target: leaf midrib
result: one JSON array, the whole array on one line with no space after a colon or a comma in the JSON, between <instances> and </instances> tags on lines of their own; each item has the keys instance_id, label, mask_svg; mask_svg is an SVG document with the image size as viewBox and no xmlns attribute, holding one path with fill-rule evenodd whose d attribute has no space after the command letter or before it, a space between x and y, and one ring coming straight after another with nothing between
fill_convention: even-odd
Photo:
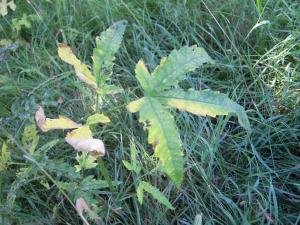
<instances>
[{"instance_id":1,"label":"leaf midrib","mask_svg":"<svg viewBox=\"0 0 300 225\"><path fill-rule=\"evenodd\" d=\"M163 131L164 139L166 140L167 146L169 150L169 152L172 153L172 152L171 148L172 149L169 144L168 138L165 138L168 136L164 135L168 132L165 131L164 123L161 120L155 109L155 108L151 100L151 97L147 97L149 98L150 105L152 109L152 110L156 116L158 120L161 125L162 131ZM174 169L176 172L176 167L172 160L171 161ZM169 154L171 155L173 154Z\"/></svg>"},{"instance_id":2,"label":"leaf midrib","mask_svg":"<svg viewBox=\"0 0 300 225\"><path fill-rule=\"evenodd\" d=\"M181 97L165 96L159 96L155 95L157 96L152 96L150 97L156 98L171 99L175 99L189 101L199 103L207 104L217 106L222 106L228 108L228 106L227 105L223 105L209 102L205 101L198 101L194 99L185 98Z\"/></svg>"}]
</instances>

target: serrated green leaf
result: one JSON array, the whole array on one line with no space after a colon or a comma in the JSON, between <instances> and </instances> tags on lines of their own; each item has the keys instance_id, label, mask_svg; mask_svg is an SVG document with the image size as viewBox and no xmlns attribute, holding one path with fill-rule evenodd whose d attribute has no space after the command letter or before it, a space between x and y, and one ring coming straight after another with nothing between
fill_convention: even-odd
<instances>
[{"instance_id":1,"label":"serrated green leaf","mask_svg":"<svg viewBox=\"0 0 300 225\"><path fill-rule=\"evenodd\" d=\"M134 171L134 169L132 165L132 164L125 160L122 160L123 164L126 168L126 169L130 171Z\"/></svg>"},{"instance_id":2,"label":"serrated green leaf","mask_svg":"<svg viewBox=\"0 0 300 225\"><path fill-rule=\"evenodd\" d=\"M151 77L149 72L143 60L140 60L136 66L135 71L136 77L141 85L143 89L146 93L149 93L153 91L155 89L152 86L152 77Z\"/></svg>"},{"instance_id":3,"label":"serrated green leaf","mask_svg":"<svg viewBox=\"0 0 300 225\"><path fill-rule=\"evenodd\" d=\"M57 181L57 183L61 189L65 190L69 195L74 200L81 196L84 196L90 204L95 204L99 203L99 199L96 197L99 196L99 191L102 189L108 188L109 186L108 182L105 180L99 180L94 178L94 176L87 176L82 179L83 178L77 177L80 179L76 179L76 182L65 182ZM113 181L112 184L114 186L120 185L122 182L118 181Z\"/></svg>"},{"instance_id":4,"label":"serrated green leaf","mask_svg":"<svg viewBox=\"0 0 300 225\"><path fill-rule=\"evenodd\" d=\"M168 208L172 210L175 209L169 201L165 196L160 190L153 186L149 183L144 181L141 181L140 185L141 185L143 190L149 193L159 202L164 205Z\"/></svg>"},{"instance_id":5,"label":"serrated green leaf","mask_svg":"<svg viewBox=\"0 0 300 225\"><path fill-rule=\"evenodd\" d=\"M109 186L108 182L105 180L98 180L96 179L92 176L87 176L82 180L80 184L81 188L81 190L86 191L97 190L105 188L108 188ZM119 185L123 182L117 181L112 181L112 185L115 186Z\"/></svg>"},{"instance_id":6,"label":"serrated green leaf","mask_svg":"<svg viewBox=\"0 0 300 225\"><path fill-rule=\"evenodd\" d=\"M117 94L123 91L122 88L119 87L114 85L102 84L102 86L101 87L97 89L97 93L101 95L102 96L108 95L112 95Z\"/></svg>"},{"instance_id":7,"label":"serrated green leaf","mask_svg":"<svg viewBox=\"0 0 300 225\"><path fill-rule=\"evenodd\" d=\"M33 14L27 15L28 14L23 14L22 18L18 19L19 18L14 18L12 21L12 25L15 30L19 32L23 27L28 29L31 28L32 22L40 20L39 19L39 17Z\"/></svg>"},{"instance_id":8,"label":"serrated green leaf","mask_svg":"<svg viewBox=\"0 0 300 225\"><path fill-rule=\"evenodd\" d=\"M139 174L141 170L141 168L140 163L137 161L136 154L137 156L136 147L133 141L131 141L130 146L130 153L131 163L127 162L129 161L123 160L122 161L124 165L129 171L133 171L137 174Z\"/></svg>"},{"instance_id":9,"label":"serrated green leaf","mask_svg":"<svg viewBox=\"0 0 300 225\"><path fill-rule=\"evenodd\" d=\"M115 56L114 56L120 47L123 37L127 23L124 19L123 21L116 22L105 31L101 33L100 37L96 37L96 46L93 50L93 72L91 72L88 66L80 61L73 53L70 47L65 44L59 44L58 53L59 57L64 61L75 67L76 74L78 78L92 87L96 89L97 97L97 106L102 105L105 95L109 95L119 93L123 90L115 85L105 84L112 74L113 70Z\"/></svg>"},{"instance_id":10,"label":"serrated green leaf","mask_svg":"<svg viewBox=\"0 0 300 225\"><path fill-rule=\"evenodd\" d=\"M34 154L35 151L39 141L39 136L37 134L37 130L35 124L31 124L33 125L26 126L24 129L22 137L22 142L23 146L30 154Z\"/></svg>"},{"instance_id":11,"label":"serrated green leaf","mask_svg":"<svg viewBox=\"0 0 300 225\"><path fill-rule=\"evenodd\" d=\"M113 62L115 58L115 54L120 47L123 37L127 23L127 21L123 20L115 23L106 30L101 33L100 37L96 37L96 48L94 48L93 55L92 60L93 58L93 68L96 79L98 84L103 83L108 79L111 74L113 66Z\"/></svg>"},{"instance_id":12,"label":"serrated green leaf","mask_svg":"<svg viewBox=\"0 0 300 225\"><path fill-rule=\"evenodd\" d=\"M106 116L104 114L96 113L92 115L87 118L87 120L86 125L90 126L91 125L101 123L109 123L110 121L110 119Z\"/></svg>"},{"instance_id":13,"label":"serrated green leaf","mask_svg":"<svg viewBox=\"0 0 300 225\"><path fill-rule=\"evenodd\" d=\"M163 92L158 98L164 103L172 107L178 108L181 111L187 111L194 114L202 116L208 115L214 117L218 115L228 115L229 113L233 113L237 115L239 122L247 131L251 130L250 124L244 108L236 103L229 99L226 94L221 93L209 90L198 91L192 90L184 91L181 89L169 90L171 91Z\"/></svg>"},{"instance_id":14,"label":"serrated green leaf","mask_svg":"<svg viewBox=\"0 0 300 225\"><path fill-rule=\"evenodd\" d=\"M143 187L142 183L140 183L136 190L138 200L141 205L143 202Z\"/></svg>"},{"instance_id":15,"label":"serrated green leaf","mask_svg":"<svg viewBox=\"0 0 300 225\"><path fill-rule=\"evenodd\" d=\"M30 18L27 14L23 14L22 18L20 19L15 18L12 20L12 24L13 28L17 31L20 31L23 26L26 28L31 28L31 22Z\"/></svg>"},{"instance_id":16,"label":"serrated green leaf","mask_svg":"<svg viewBox=\"0 0 300 225\"><path fill-rule=\"evenodd\" d=\"M81 154L82 155L77 154L76 159L76 160L78 163L78 165L75 165L76 171L77 172L81 171L82 170L95 168L97 165L96 161L97 159L93 156L89 154L85 153Z\"/></svg>"},{"instance_id":17,"label":"serrated green leaf","mask_svg":"<svg viewBox=\"0 0 300 225\"><path fill-rule=\"evenodd\" d=\"M155 156L159 158L162 168L170 177L177 187L181 185L183 178L183 174L184 170L183 165L184 164L182 156L181 147L180 137L176 127L175 126L174 118L162 104L157 99L149 97L145 97L137 101L130 103L129 108L139 112L140 116L139 121L145 124L149 123L149 126L146 126L148 133L148 140L149 144L152 144L155 150Z\"/></svg>"},{"instance_id":18,"label":"serrated green leaf","mask_svg":"<svg viewBox=\"0 0 300 225\"><path fill-rule=\"evenodd\" d=\"M152 74L153 78L152 86L156 88L156 92L169 88L177 84L179 80L184 79L187 73L193 71L205 63L215 63L206 52L204 49L196 46L190 46L192 47L185 46L178 50L173 50L168 57L164 60L162 60L161 64L154 70Z\"/></svg>"},{"instance_id":19,"label":"serrated green leaf","mask_svg":"<svg viewBox=\"0 0 300 225\"><path fill-rule=\"evenodd\" d=\"M133 166L134 171L135 171L138 175L141 169L140 163L138 162L137 157L137 151L136 146L133 140L131 140L130 145L130 153L131 163Z\"/></svg>"}]
</instances>

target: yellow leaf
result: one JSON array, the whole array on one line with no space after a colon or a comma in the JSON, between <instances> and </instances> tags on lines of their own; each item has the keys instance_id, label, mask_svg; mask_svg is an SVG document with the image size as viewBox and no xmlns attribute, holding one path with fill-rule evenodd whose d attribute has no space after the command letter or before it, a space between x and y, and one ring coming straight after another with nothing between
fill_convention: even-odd
<instances>
[{"instance_id":1,"label":"yellow leaf","mask_svg":"<svg viewBox=\"0 0 300 225\"><path fill-rule=\"evenodd\" d=\"M92 73L89 69L87 65L82 63L75 55L72 51L70 47L65 44L59 44L58 49L58 54L61 59L65 62L73 66L74 66L75 71L78 78L82 81L96 89L97 88L97 84L96 83L95 78Z\"/></svg>"},{"instance_id":2,"label":"yellow leaf","mask_svg":"<svg viewBox=\"0 0 300 225\"><path fill-rule=\"evenodd\" d=\"M110 121L110 119L106 116L104 114L96 113L95 114L90 116L87 119L87 123L85 124L89 125L101 123L109 123Z\"/></svg>"},{"instance_id":3,"label":"yellow leaf","mask_svg":"<svg viewBox=\"0 0 300 225\"><path fill-rule=\"evenodd\" d=\"M66 138L79 139L91 139L92 137L92 132L88 126L83 126L79 128L74 130L73 131L68 133L66 137Z\"/></svg>"},{"instance_id":4,"label":"yellow leaf","mask_svg":"<svg viewBox=\"0 0 300 225\"><path fill-rule=\"evenodd\" d=\"M210 115L208 116L215 117L218 115L227 115L232 113L237 115L239 123L248 131L251 132L251 127L246 113L243 107L228 98L226 94L224 94L214 91L208 90L196 91L191 89L187 91L180 89L175 89L162 93L159 97L161 101L168 105L172 107L177 108L182 111L187 111L196 115L203 116Z\"/></svg>"},{"instance_id":5,"label":"yellow leaf","mask_svg":"<svg viewBox=\"0 0 300 225\"><path fill-rule=\"evenodd\" d=\"M92 155L99 156L104 156L105 154L105 149L104 144L101 140L92 138L92 133L89 127L87 126L83 126L79 128L72 131L68 133L65 139L67 143L68 143L74 148L79 151L83 152L92 153Z\"/></svg>"},{"instance_id":6,"label":"yellow leaf","mask_svg":"<svg viewBox=\"0 0 300 225\"><path fill-rule=\"evenodd\" d=\"M35 115L36 122L38 127L44 132L55 129L69 129L78 128L82 126L81 124L78 124L74 122L68 118L60 115L58 119L52 119L46 118L44 111L44 110L40 105Z\"/></svg>"},{"instance_id":7,"label":"yellow leaf","mask_svg":"<svg viewBox=\"0 0 300 225\"><path fill-rule=\"evenodd\" d=\"M132 113L138 112L144 103L145 99L144 98L140 98L140 99L130 102L127 106L127 110L131 112Z\"/></svg>"}]
</instances>

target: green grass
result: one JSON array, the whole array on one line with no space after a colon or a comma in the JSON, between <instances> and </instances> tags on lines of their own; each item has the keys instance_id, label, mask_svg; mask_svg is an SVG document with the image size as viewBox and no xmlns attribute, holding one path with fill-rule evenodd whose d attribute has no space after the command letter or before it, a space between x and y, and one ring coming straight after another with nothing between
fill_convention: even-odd
<instances>
[{"instance_id":1,"label":"green grass","mask_svg":"<svg viewBox=\"0 0 300 225\"><path fill-rule=\"evenodd\" d=\"M11 39L18 43L17 50L0 51L0 144L5 140L12 159L6 169L0 172L0 224L82 224L81 220L72 206L75 197L72 191L62 185L86 188L81 194L94 204L94 209L103 219L106 224L192 224L196 216L200 224L298 224L300 220L300 156L299 152L300 140L300 4L294 0L243 1L239 0L220 1L216 0L164 1L55 0L49 3L43 0L16 1L17 8L15 12L10 11L6 17L0 17L0 39ZM182 138L186 163L185 178L181 189L177 190L167 177L156 170L152 147L147 144L147 136L136 116L128 113L125 107L129 101L141 96L141 90L134 76L134 66L141 57L151 70L158 64L161 57L166 56L172 49L194 44L203 46L217 63L212 66L207 66L190 75L181 85L198 89L210 88L227 94L246 108L253 131L249 137L234 118L225 117L211 118L193 116L187 113L173 112ZM113 82L122 86L125 92L112 98L105 112L114 122L96 129L95 136L105 141L107 152L104 161L110 172L110 178L121 182L113 193L106 189L93 188L90 184L85 187L83 181L90 174L99 179L104 179L98 170L88 170L80 174L73 171L76 152L64 142L62 132L39 133L40 139L36 155L30 156L23 147L21 140L24 127L32 122L37 104L43 105L48 116L53 118L60 114L65 115L81 123L91 112L94 98L87 87L75 78L73 69L57 57L57 42L68 42L84 62L91 64L91 57L95 37L113 22L121 19L129 20L122 47L117 56ZM148 181L164 192L176 209L172 211L165 208L149 196L145 196L143 205L139 206L135 193L135 180L122 164L122 160L130 158L129 143L133 139L139 151L138 159L143 165L143 180ZM23 28L18 34L12 30L11 19L21 18L24 13L37 15L40 20L32 22L31 29ZM270 21L257 27L249 33L254 26L263 21ZM56 103L59 96L65 101L61 104Z\"/></svg>"}]
</instances>

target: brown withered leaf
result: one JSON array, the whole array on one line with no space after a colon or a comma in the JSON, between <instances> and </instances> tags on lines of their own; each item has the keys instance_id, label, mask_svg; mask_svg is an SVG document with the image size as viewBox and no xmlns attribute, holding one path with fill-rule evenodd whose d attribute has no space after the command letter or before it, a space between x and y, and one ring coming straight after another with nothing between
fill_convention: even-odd
<instances>
[{"instance_id":1,"label":"brown withered leaf","mask_svg":"<svg viewBox=\"0 0 300 225\"><path fill-rule=\"evenodd\" d=\"M92 133L89 127L87 126L83 126L79 128L72 131L68 133L65 139L67 143L68 143L77 150L82 152L86 152L90 153L95 156L99 156L101 157L105 155L105 149L104 144L101 140L92 138Z\"/></svg>"},{"instance_id":2,"label":"brown withered leaf","mask_svg":"<svg viewBox=\"0 0 300 225\"><path fill-rule=\"evenodd\" d=\"M84 209L94 221L97 225L102 225L103 223L102 219L96 215L88 205L83 198L78 198L76 201L76 209L80 217L84 223L86 225L90 225L89 223L83 215Z\"/></svg>"}]
</instances>

